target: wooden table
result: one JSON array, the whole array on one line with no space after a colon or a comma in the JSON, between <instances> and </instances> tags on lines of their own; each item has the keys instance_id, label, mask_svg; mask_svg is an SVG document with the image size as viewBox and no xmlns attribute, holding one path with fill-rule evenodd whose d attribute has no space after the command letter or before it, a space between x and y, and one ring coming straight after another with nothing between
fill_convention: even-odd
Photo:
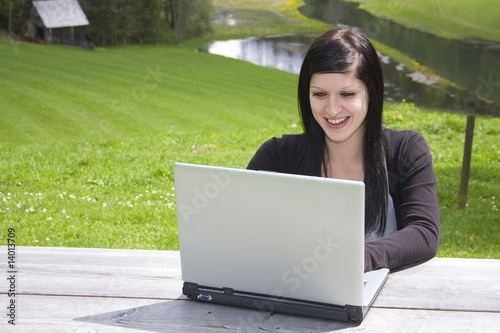
<instances>
[{"instance_id":1,"label":"wooden table","mask_svg":"<svg viewBox=\"0 0 500 333\"><path fill-rule=\"evenodd\" d=\"M451 331L497 332L500 321L500 260L458 259L437 258L415 267L392 273L374 305L361 325L357 325L209 304L202 304L186 299L181 292L182 285L179 253L174 251L155 251L30 247L16 247L15 268L15 298L7 295L9 274L6 260L2 260L1 293L0 332L80 332L84 333L103 332L324 332L340 330L352 332L363 331L389 332L398 331ZM15 302L15 326L7 323L8 306L13 298ZM8 249L4 245L0 250L7 257Z\"/></svg>"}]
</instances>

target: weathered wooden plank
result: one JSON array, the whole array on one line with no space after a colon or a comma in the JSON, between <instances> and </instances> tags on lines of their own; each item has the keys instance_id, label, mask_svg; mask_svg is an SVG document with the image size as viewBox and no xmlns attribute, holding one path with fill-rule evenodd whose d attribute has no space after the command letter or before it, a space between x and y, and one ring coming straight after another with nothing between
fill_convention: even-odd
<instances>
[{"instance_id":1,"label":"weathered wooden plank","mask_svg":"<svg viewBox=\"0 0 500 333\"><path fill-rule=\"evenodd\" d=\"M19 292L33 294L66 295L81 295L173 299L180 297L182 285L179 253L175 251L155 251L63 248L21 247L18 252L19 281ZM391 274L388 281L373 306L422 309L500 311L500 286L497 281L500 274L500 260L488 260L435 258L427 263Z\"/></svg>"},{"instance_id":2,"label":"weathered wooden plank","mask_svg":"<svg viewBox=\"0 0 500 333\"><path fill-rule=\"evenodd\" d=\"M443 258L435 258L430 261L414 267L391 274L374 305L377 306L405 308L472 311L495 311L500 312L500 260L457 259Z\"/></svg>"},{"instance_id":3,"label":"weathered wooden plank","mask_svg":"<svg viewBox=\"0 0 500 333\"><path fill-rule=\"evenodd\" d=\"M122 332L123 328L116 326L109 326L74 320L81 316L90 316L111 311L118 311L135 307L141 307L155 304L163 301L152 300L87 297L82 297L19 295L16 298L17 308L15 326L7 323L2 319L0 322L0 332L37 332L41 333L56 332L81 333L112 332ZM144 332L142 329L131 329L126 332Z\"/></svg>"},{"instance_id":4,"label":"weathered wooden plank","mask_svg":"<svg viewBox=\"0 0 500 333\"><path fill-rule=\"evenodd\" d=\"M26 294L69 295L104 296L173 299L180 296L182 287L179 252L173 251L154 251L95 249L55 248L30 247L18 247L17 267L19 279L18 292Z\"/></svg>"},{"instance_id":5,"label":"weathered wooden plank","mask_svg":"<svg viewBox=\"0 0 500 333\"><path fill-rule=\"evenodd\" d=\"M24 294L53 295L101 296L114 297L125 297L163 299L174 299L180 296L182 292L182 281L179 279L172 279L167 276L147 277L139 275L135 275L135 270L125 268L117 274L106 272L87 272L76 270L67 270L56 268L52 271L32 270L23 267L18 274L18 279L19 283L18 292Z\"/></svg>"},{"instance_id":6,"label":"weathered wooden plank","mask_svg":"<svg viewBox=\"0 0 500 333\"><path fill-rule=\"evenodd\" d=\"M91 297L45 296L19 296L18 317L15 328L2 321L0 325L0 332L35 332L39 333L52 332L86 333L111 332L241 332L326 332L335 331L354 332L363 331L386 332L416 332L425 331L432 332L441 331L446 332L469 331L494 332L500 323L500 313L480 312L434 311L424 310L372 308L363 322L359 326L348 324L297 316L291 316L224 306L199 303L187 300L176 300L168 301Z\"/></svg>"}]
</instances>

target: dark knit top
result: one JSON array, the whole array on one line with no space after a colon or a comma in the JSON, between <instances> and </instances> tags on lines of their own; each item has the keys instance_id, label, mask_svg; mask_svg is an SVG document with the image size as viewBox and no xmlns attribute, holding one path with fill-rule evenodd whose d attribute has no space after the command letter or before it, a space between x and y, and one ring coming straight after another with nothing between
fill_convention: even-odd
<instances>
[{"instance_id":1,"label":"dark knit top","mask_svg":"<svg viewBox=\"0 0 500 333\"><path fill-rule=\"evenodd\" d=\"M386 158L389 184L389 192L393 199L397 222L397 231L382 239L365 243L365 271L381 268L393 269L427 260L435 256L438 249L440 232L438 203L435 188L436 178L433 171L431 155L425 139L416 131L400 131L383 128L382 133ZM262 144L249 163L247 169L262 170L305 175L305 165L307 144L305 134L285 135L281 138L272 138Z\"/></svg>"}]
</instances>

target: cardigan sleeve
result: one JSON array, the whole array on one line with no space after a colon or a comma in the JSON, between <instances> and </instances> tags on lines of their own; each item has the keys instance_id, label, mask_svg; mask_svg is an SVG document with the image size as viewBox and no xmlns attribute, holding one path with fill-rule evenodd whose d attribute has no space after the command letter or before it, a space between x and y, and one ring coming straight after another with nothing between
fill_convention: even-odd
<instances>
[{"instance_id":1,"label":"cardigan sleeve","mask_svg":"<svg viewBox=\"0 0 500 333\"><path fill-rule=\"evenodd\" d=\"M381 268L393 269L430 259L436 255L438 249L440 233L439 218L439 208L435 188L436 178L433 170L431 154L425 140L419 133L411 131L393 131L388 136L387 151L386 151L389 186L394 202L398 225L398 231L385 238L365 244L365 271Z\"/></svg>"}]
</instances>

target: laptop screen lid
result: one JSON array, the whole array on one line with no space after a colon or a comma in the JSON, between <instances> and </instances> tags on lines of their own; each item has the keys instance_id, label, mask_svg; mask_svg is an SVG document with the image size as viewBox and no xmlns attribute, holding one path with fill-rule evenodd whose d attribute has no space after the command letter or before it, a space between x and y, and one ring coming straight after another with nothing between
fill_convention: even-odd
<instances>
[{"instance_id":1,"label":"laptop screen lid","mask_svg":"<svg viewBox=\"0 0 500 333\"><path fill-rule=\"evenodd\" d=\"M176 163L174 169L180 254L183 280L216 288L230 288L240 291L329 304L363 306L364 240L364 183L344 180L227 168Z\"/></svg>"}]
</instances>

